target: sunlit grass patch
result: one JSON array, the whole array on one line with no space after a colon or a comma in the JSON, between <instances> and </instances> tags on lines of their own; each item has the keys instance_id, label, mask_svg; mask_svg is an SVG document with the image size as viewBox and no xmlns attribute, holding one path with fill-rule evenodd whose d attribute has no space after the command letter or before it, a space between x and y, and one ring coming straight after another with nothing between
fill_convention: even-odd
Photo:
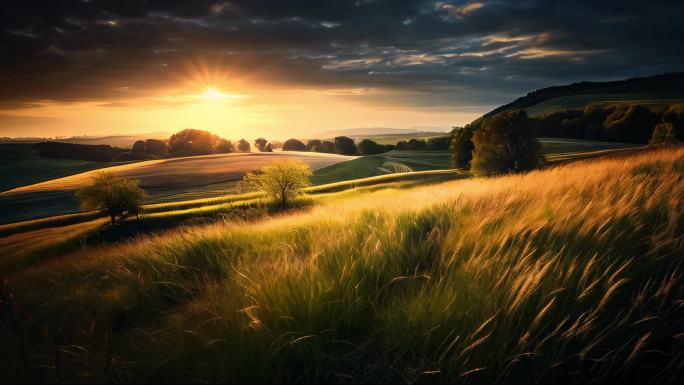
<instances>
[{"instance_id":1,"label":"sunlit grass patch","mask_svg":"<svg viewBox=\"0 0 684 385\"><path fill-rule=\"evenodd\" d=\"M254 220L232 220L185 226L109 245L89 246L12 273L9 286L23 310L37 321L29 326L35 351L50 348L58 336L61 345L82 347L79 363L87 368L78 379L120 381L291 382L370 382L523 383L532 375L540 382L590 383L622 380L672 382L681 375L684 324L682 260L684 245L684 149L664 148L633 155L575 163L549 169L491 179L479 178L416 186L388 185L376 191L373 186L312 196L315 206ZM41 334L41 326L51 323L60 326L57 334ZM112 346L107 372L103 368L106 346ZM76 365L70 358L64 358L63 365Z\"/></svg>"}]
</instances>

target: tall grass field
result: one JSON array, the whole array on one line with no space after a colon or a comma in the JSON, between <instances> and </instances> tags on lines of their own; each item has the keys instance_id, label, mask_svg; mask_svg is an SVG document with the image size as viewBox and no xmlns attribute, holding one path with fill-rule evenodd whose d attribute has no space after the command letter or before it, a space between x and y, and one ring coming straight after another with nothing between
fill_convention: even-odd
<instances>
[{"instance_id":1,"label":"tall grass field","mask_svg":"<svg viewBox=\"0 0 684 385\"><path fill-rule=\"evenodd\" d=\"M675 383L684 376L684 148L674 146L582 161L524 174L487 179L465 179L403 189L389 187L366 191L354 191L323 199L310 196L313 205L273 216L179 227L110 244L86 244L30 260L19 270L8 272L0 296L0 372L4 381L46 382L405 383L494 384L547 383L574 384L611 383Z\"/></svg>"}]
</instances>

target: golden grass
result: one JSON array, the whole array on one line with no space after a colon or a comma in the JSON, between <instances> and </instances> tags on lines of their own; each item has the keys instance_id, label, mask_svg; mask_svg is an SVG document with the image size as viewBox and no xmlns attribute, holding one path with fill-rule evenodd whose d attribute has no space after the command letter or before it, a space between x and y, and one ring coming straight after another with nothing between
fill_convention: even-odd
<instances>
[{"instance_id":1,"label":"golden grass","mask_svg":"<svg viewBox=\"0 0 684 385\"><path fill-rule=\"evenodd\" d=\"M674 383L681 376L684 324L682 257L684 248L684 148L663 148L626 156L574 163L549 169L491 179L469 179L407 189L388 188L365 193L342 192L309 210L253 222L227 222L187 227L110 246L86 247L58 258L48 259L10 276L10 287L22 308L42 325L58 325L60 332L35 332L35 351L49 350L51 341L60 338L65 346L79 345L81 352L64 362L82 369L69 380L238 382L386 382L519 383L523 382L606 383L627 379L638 382ZM31 361L49 367L52 355L32 354Z\"/></svg>"}]
</instances>

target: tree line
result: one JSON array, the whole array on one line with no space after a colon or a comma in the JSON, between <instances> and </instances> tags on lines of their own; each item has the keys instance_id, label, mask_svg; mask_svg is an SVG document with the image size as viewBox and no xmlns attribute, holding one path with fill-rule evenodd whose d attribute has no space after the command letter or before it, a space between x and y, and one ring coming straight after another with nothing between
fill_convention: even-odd
<instances>
[{"instance_id":1,"label":"tree line","mask_svg":"<svg viewBox=\"0 0 684 385\"><path fill-rule=\"evenodd\" d=\"M452 164L458 168L469 168L477 175L491 175L528 170L536 167L543 162L540 145L536 138L540 136L611 141L633 143L667 144L684 140L684 104L671 105L660 113L654 112L643 106L637 105L620 105L610 106L590 105L581 110L569 110L553 112L531 119L524 110L509 110L484 118L464 127L456 127L452 130L450 149L452 153Z\"/></svg>"},{"instance_id":2,"label":"tree line","mask_svg":"<svg viewBox=\"0 0 684 385\"><path fill-rule=\"evenodd\" d=\"M674 104L661 111L651 109L642 105L601 105L591 104L582 109L570 109L543 114L533 119L534 128L538 135L544 137L556 137L632 143L647 143L652 139L655 128L659 126L658 131L669 131L670 135L680 140L684 139L684 104Z\"/></svg>"}]
</instances>

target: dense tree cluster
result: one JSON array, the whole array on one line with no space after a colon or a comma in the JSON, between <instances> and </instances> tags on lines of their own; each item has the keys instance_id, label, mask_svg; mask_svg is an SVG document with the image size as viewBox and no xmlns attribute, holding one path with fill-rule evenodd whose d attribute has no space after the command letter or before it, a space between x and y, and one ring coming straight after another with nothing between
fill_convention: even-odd
<instances>
[{"instance_id":1,"label":"dense tree cluster","mask_svg":"<svg viewBox=\"0 0 684 385\"><path fill-rule=\"evenodd\" d=\"M574 109L550 112L534 118L533 122L537 135L543 137L556 137L634 143L647 143L651 137L656 125L666 122L672 123L674 136L678 140L682 140L684 132L684 105L673 105L661 112L655 111L641 105L589 105L580 110Z\"/></svg>"},{"instance_id":2,"label":"dense tree cluster","mask_svg":"<svg viewBox=\"0 0 684 385\"><path fill-rule=\"evenodd\" d=\"M42 142L35 145L39 155L43 157L51 158L70 159L77 159L81 160L105 162L110 161L120 154L127 151L121 148L112 147L108 145L91 145L70 143L54 142Z\"/></svg>"},{"instance_id":3,"label":"dense tree cluster","mask_svg":"<svg viewBox=\"0 0 684 385\"><path fill-rule=\"evenodd\" d=\"M478 130L473 133L472 140L474 147L471 168L476 175L491 175L512 172L517 172L531 169L539 165L543 159L540 154L541 147L534 134L532 123L524 110L512 110L500 113L485 119Z\"/></svg>"},{"instance_id":4,"label":"dense tree cluster","mask_svg":"<svg viewBox=\"0 0 684 385\"><path fill-rule=\"evenodd\" d=\"M398 150L423 151L445 151L449 150L450 142L450 137L447 135L426 139L418 139L414 138L407 141L401 141L397 142L395 148Z\"/></svg>"}]
</instances>

